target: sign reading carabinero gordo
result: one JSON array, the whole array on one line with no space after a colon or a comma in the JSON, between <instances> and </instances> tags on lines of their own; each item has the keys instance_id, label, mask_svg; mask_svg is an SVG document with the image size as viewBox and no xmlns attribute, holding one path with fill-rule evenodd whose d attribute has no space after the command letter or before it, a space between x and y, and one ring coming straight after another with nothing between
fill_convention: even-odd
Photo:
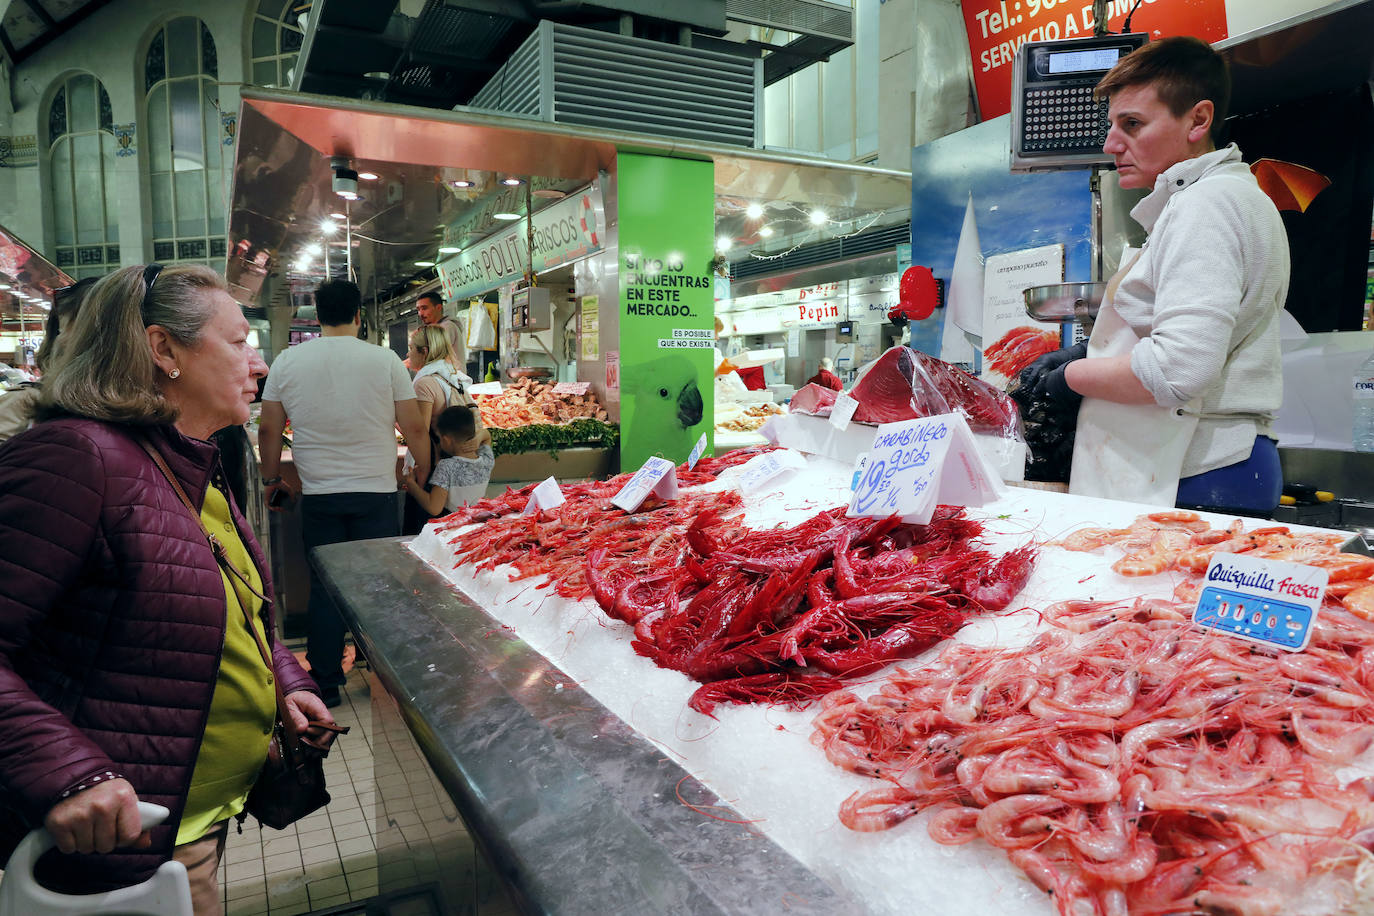
<instances>
[{"instance_id":1,"label":"sign reading carabinero gordo","mask_svg":"<svg viewBox=\"0 0 1374 916\"><path fill-rule=\"evenodd\" d=\"M594 184L535 213L533 219L533 250L531 258L526 219L522 219L437 264L445 299L450 301L480 294L523 276L530 267L537 273L549 268L575 261L602 249L604 234L604 217L600 184ZM449 244L454 244L455 229L444 237Z\"/></svg>"},{"instance_id":2,"label":"sign reading carabinero gordo","mask_svg":"<svg viewBox=\"0 0 1374 916\"><path fill-rule=\"evenodd\" d=\"M621 432L621 464L624 471L640 467L648 457L657 455L681 464L703 432L712 431L714 320L713 281L709 263L714 253L714 168L710 162L624 153L618 156L620 330Z\"/></svg>"}]
</instances>

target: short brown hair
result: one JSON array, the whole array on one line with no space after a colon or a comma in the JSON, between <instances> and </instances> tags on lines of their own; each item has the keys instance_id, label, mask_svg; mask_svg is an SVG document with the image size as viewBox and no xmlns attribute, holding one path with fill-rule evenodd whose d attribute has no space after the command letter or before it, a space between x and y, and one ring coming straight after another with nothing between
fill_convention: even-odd
<instances>
[{"instance_id":1,"label":"short brown hair","mask_svg":"<svg viewBox=\"0 0 1374 916\"><path fill-rule=\"evenodd\" d=\"M112 422L145 425L173 423L178 411L163 396L156 384L156 369L144 329L154 324L164 328L172 339L184 346L195 346L214 311L204 293L214 290L229 291L224 278L204 265L169 266L156 275L151 291L144 286L144 266L127 267L101 278L89 291L74 322L64 331L53 369L45 375L35 417L40 420L68 414Z\"/></svg>"},{"instance_id":2,"label":"short brown hair","mask_svg":"<svg viewBox=\"0 0 1374 916\"><path fill-rule=\"evenodd\" d=\"M1227 62L1209 44L1193 36L1173 36L1149 42L1126 56L1113 67L1096 86L1094 93L1097 99L1109 98L1120 89L1144 85L1153 85L1161 101L1175 117L1180 117L1200 101L1210 100L1215 106L1211 134L1216 139L1220 126L1228 114L1231 86Z\"/></svg>"}]
</instances>

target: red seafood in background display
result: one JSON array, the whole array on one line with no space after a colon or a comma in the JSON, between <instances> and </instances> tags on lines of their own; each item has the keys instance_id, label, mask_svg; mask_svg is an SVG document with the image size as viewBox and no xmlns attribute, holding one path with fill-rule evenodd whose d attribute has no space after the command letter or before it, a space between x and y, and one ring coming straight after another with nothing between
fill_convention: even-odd
<instances>
[{"instance_id":1,"label":"red seafood in background display","mask_svg":"<svg viewBox=\"0 0 1374 916\"><path fill-rule=\"evenodd\" d=\"M1295 532L1285 526L1263 526L1246 531L1240 518L1224 529L1214 529L1196 513L1179 509L1140 515L1128 527L1119 529L1085 528L1072 532L1053 544L1069 551L1093 551L1112 544L1124 552L1111 568L1122 576L1144 576L1173 571L1184 577L1174 590L1176 600L1196 600L1202 577L1215 555L1228 553L1291 562L1323 568L1328 571L1325 605L1339 606L1367 620L1374 621L1374 558L1339 550L1349 536L1332 532Z\"/></svg>"},{"instance_id":2,"label":"red seafood in background display","mask_svg":"<svg viewBox=\"0 0 1374 916\"><path fill-rule=\"evenodd\" d=\"M1374 743L1374 625L1339 609L1324 610L1305 653L1274 653L1191 626L1188 605L1143 599L1119 604L1083 601L1061 603L1044 611L1050 628L1021 650L953 645L920 671L897 670L866 700L844 690L826 697L812 739L838 767L883 781L883 786L849 797L840 808L840 820L854 831L884 831L929 808L928 834L941 844L983 841L1001 849L1065 914L1279 914L1301 901L1304 913L1360 913L1355 872L1367 863L1374 838L1374 779L1343 780L1337 773Z\"/></svg>"},{"instance_id":3,"label":"red seafood in background display","mask_svg":"<svg viewBox=\"0 0 1374 916\"><path fill-rule=\"evenodd\" d=\"M829 416L838 396L839 392L817 384L809 383L793 394L788 403L789 412L825 417Z\"/></svg>"},{"instance_id":4,"label":"red seafood in background display","mask_svg":"<svg viewBox=\"0 0 1374 916\"><path fill-rule=\"evenodd\" d=\"M987 367L1008 379L1016 378L1020 372L1041 356L1060 348L1059 333L1028 326L1021 326L1012 329L983 351Z\"/></svg>"},{"instance_id":5,"label":"red seafood in background display","mask_svg":"<svg viewBox=\"0 0 1374 916\"><path fill-rule=\"evenodd\" d=\"M1003 393L950 364L908 347L898 346L890 349L868 367L849 393L860 403L853 417L854 421L881 424L955 412L964 416L973 432L1020 438L1017 408L1012 400Z\"/></svg>"}]
</instances>

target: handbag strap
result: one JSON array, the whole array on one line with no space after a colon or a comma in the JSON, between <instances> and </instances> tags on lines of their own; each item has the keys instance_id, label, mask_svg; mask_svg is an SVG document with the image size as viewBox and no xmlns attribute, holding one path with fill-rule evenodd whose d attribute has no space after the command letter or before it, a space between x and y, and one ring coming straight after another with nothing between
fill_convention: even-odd
<instances>
[{"instance_id":1,"label":"handbag strap","mask_svg":"<svg viewBox=\"0 0 1374 916\"><path fill-rule=\"evenodd\" d=\"M207 529L201 517L163 457L144 434L138 433L136 439L169 483L181 502L196 521L207 541L218 565L229 577L238 581L256 597L265 603L271 601L256 589L251 583L228 559L226 550L218 538ZM287 706L271 656L246 606L236 596L236 600L244 616L248 631L252 635L265 664L272 676L278 715L286 741L282 742L284 754L291 758L295 756L300 740L298 730Z\"/></svg>"}]
</instances>

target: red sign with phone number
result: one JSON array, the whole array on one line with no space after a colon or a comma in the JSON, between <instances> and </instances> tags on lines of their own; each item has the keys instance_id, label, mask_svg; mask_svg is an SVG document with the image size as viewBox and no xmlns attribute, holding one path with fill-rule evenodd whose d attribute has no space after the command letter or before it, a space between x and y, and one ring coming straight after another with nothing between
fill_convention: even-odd
<instances>
[{"instance_id":1,"label":"red sign with phone number","mask_svg":"<svg viewBox=\"0 0 1374 916\"><path fill-rule=\"evenodd\" d=\"M1092 37L1094 24L1091 0L962 0L962 10L970 45L980 116L983 121L1009 113L1014 54L1024 42ZM1132 17L1132 32L1147 32L1151 39L1179 35L1193 35L1212 44L1227 37L1225 0L1143 0ZM1108 30L1119 33L1135 0L1108 0Z\"/></svg>"}]
</instances>

